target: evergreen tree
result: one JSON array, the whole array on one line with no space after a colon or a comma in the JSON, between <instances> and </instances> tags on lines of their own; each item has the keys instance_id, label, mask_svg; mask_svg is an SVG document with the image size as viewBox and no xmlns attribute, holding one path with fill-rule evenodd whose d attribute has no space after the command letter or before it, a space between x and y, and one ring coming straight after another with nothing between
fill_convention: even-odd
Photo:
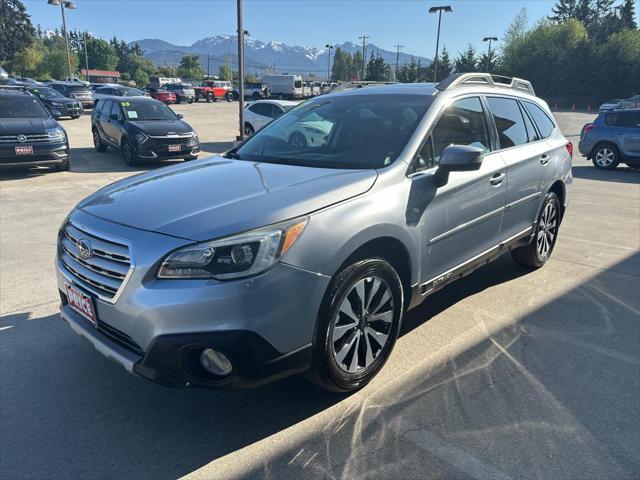
<instances>
[{"instance_id":1,"label":"evergreen tree","mask_svg":"<svg viewBox=\"0 0 640 480\"><path fill-rule=\"evenodd\" d=\"M414 83L419 81L420 77L421 63L420 61L416 61L414 57L411 57L411 62L400 67L398 71L398 81L404 83Z\"/></svg>"},{"instance_id":2,"label":"evergreen tree","mask_svg":"<svg viewBox=\"0 0 640 480\"><path fill-rule=\"evenodd\" d=\"M620 26L621 29L637 29L638 25L636 22L636 15L635 8L636 0L624 0L622 4L619 8Z\"/></svg>"},{"instance_id":3,"label":"evergreen tree","mask_svg":"<svg viewBox=\"0 0 640 480\"><path fill-rule=\"evenodd\" d=\"M547 17L554 22L561 23L568 20L572 18L576 18L578 12L579 0L559 0L556 4L552 9L553 15Z\"/></svg>"},{"instance_id":4,"label":"evergreen tree","mask_svg":"<svg viewBox=\"0 0 640 480\"><path fill-rule=\"evenodd\" d=\"M185 78L192 79L197 81L201 81L205 74L200 62L200 57L197 55L186 55L183 56L177 69L180 76Z\"/></svg>"},{"instance_id":5,"label":"evergreen tree","mask_svg":"<svg viewBox=\"0 0 640 480\"><path fill-rule=\"evenodd\" d=\"M464 52L460 52L459 56L455 61L455 69L457 73L470 72L475 72L477 69L477 65L476 52L474 48L470 43L467 48Z\"/></svg>"},{"instance_id":6,"label":"evergreen tree","mask_svg":"<svg viewBox=\"0 0 640 480\"><path fill-rule=\"evenodd\" d=\"M0 61L7 62L7 66L10 72L12 69L12 65L15 55L29 45L31 45L36 33L29 16L26 12L24 4L18 0L0 0Z\"/></svg>"},{"instance_id":7,"label":"evergreen tree","mask_svg":"<svg viewBox=\"0 0 640 480\"><path fill-rule=\"evenodd\" d=\"M374 81L385 81L391 79L391 69L389 65L385 63L383 58L378 54L376 55L372 52L368 63L366 69L366 75L365 80Z\"/></svg>"}]
</instances>

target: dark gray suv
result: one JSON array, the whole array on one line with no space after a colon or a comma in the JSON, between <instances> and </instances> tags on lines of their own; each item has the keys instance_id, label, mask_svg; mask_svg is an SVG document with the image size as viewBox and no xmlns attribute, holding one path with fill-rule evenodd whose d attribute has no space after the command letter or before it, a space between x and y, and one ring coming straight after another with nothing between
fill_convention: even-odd
<instances>
[{"instance_id":1,"label":"dark gray suv","mask_svg":"<svg viewBox=\"0 0 640 480\"><path fill-rule=\"evenodd\" d=\"M617 110L600 113L594 122L584 126L580 135L579 150L581 154L591 160L596 168L609 170L617 167L620 163L624 163L631 167L640 168L640 108L630 110Z\"/></svg>"},{"instance_id":2,"label":"dark gray suv","mask_svg":"<svg viewBox=\"0 0 640 480\"><path fill-rule=\"evenodd\" d=\"M132 373L172 386L229 387L252 386L303 371L325 389L341 392L359 389L372 379L391 355L405 311L418 305L440 288L509 251L518 263L535 268L543 266L552 254L568 199L572 147L560 131L546 104L535 96L529 81L463 73L437 84L405 84L365 87L322 96L294 107L225 155L149 172L116 182L85 199L73 210L59 231L57 270L63 318L101 352ZM291 142L300 128L323 132L314 142Z\"/></svg>"}]
</instances>

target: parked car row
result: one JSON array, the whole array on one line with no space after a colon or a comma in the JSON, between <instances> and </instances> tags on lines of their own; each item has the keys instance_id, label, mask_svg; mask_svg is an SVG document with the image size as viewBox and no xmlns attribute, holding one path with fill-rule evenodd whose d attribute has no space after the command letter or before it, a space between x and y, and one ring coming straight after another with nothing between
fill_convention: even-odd
<instances>
[{"instance_id":1,"label":"parked car row","mask_svg":"<svg viewBox=\"0 0 640 480\"><path fill-rule=\"evenodd\" d=\"M199 136L187 122L162 102L152 98L139 95L130 96L102 95L96 102L92 113L91 126L95 149L100 153L112 148L120 152L126 165L133 165L145 160L181 159L195 160L200 152ZM64 97L58 91L48 87L0 86L0 167L51 166L58 170L69 170L70 149L66 132L56 119L65 115L76 117L83 111L79 101Z\"/></svg>"},{"instance_id":2,"label":"parked car row","mask_svg":"<svg viewBox=\"0 0 640 480\"><path fill-rule=\"evenodd\" d=\"M608 100L602 104L599 108L600 112L613 110L624 109L640 108L640 95L635 95L626 99L614 99Z\"/></svg>"}]
</instances>

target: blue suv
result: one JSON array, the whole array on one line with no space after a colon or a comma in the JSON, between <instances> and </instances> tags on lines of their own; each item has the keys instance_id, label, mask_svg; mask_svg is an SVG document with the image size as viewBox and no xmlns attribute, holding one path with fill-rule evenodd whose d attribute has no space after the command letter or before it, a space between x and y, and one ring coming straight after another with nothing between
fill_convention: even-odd
<instances>
[{"instance_id":1,"label":"blue suv","mask_svg":"<svg viewBox=\"0 0 640 480\"><path fill-rule=\"evenodd\" d=\"M591 160L597 169L614 170L620 163L624 163L633 168L640 168L640 108L631 110L620 110L601 112L594 122L584 126L580 135L579 150L581 154Z\"/></svg>"}]
</instances>

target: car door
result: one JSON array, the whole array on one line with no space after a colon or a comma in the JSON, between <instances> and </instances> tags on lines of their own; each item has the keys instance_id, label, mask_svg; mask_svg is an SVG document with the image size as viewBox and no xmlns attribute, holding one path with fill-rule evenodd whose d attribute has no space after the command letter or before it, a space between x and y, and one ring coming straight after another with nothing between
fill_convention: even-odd
<instances>
[{"instance_id":1,"label":"car door","mask_svg":"<svg viewBox=\"0 0 640 480\"><path fill-rule=\"evenodd\" d=\"M542 192L547 190L554 175L551 147L540 138L529 117L523 110L517 98L505 96L487 96L486 99L497 134L499 152L507 166L507 180L506 203L500 238L507 239L517 235L532 227L538 213L542 199Z\"/></svg>"},{"instance_id":2,"label":"car door","mask_svg":"<svg viewBox=\"0 0 640 480\"><path fill-rule=\"evenodd\" d=\"M469 96L454 100L440 115L413 161L411 205L414 190L422 192L415 197L426 197L407 208L408 224L416 221L421 231L423 254L421 280L428 292L452 270L495 246L499 242L498 238L506 196L506 166L499 153L494 152L489 120L484 103L479 96ZM477 146L485 151L479 171L450 172L447 184L434 190L432 183L425 183L424 175L434 175L441 155L446 147L453 144Z\"/></svg>"},{"instance_id":3,"label":"car door","mask_svg":"<svg viewBox=\"0 0 640 480\"><path fill-rule=\"evenodd\" d=\"M122 113L118 102L114 101L110 101L111 106L110 110L107 114L104 130L107 136L107 139L113 146L120 147L120 142L122 126ZM116 119L111 117L115 114Z\"/></svg>"},{"instance_id":4,"label":"car door","mask_svg":"<svg viewBox=\"0 0 640 480\"><path fill-rule=\"evenodd\" d=\"M101 100L98 104L94 113L95 123L98 130L102 139L107 143L111 143L111 140L109 136L108 127L109 123L108 122L112 104L112 100Z\"/></svg>"},{"instance_id":5,"label":"car door","mask_svg":"<svg viewBox=\"0 0 640 480\"><path fill-rule=\"evenodd\" d=\"M614 133L616 137L616 142L620 147L623 162L625 157L630 157L636 160L640 160L640 111L628 111L620 113L620 118L616 126Z\"/></svg>"}]
</instances>

